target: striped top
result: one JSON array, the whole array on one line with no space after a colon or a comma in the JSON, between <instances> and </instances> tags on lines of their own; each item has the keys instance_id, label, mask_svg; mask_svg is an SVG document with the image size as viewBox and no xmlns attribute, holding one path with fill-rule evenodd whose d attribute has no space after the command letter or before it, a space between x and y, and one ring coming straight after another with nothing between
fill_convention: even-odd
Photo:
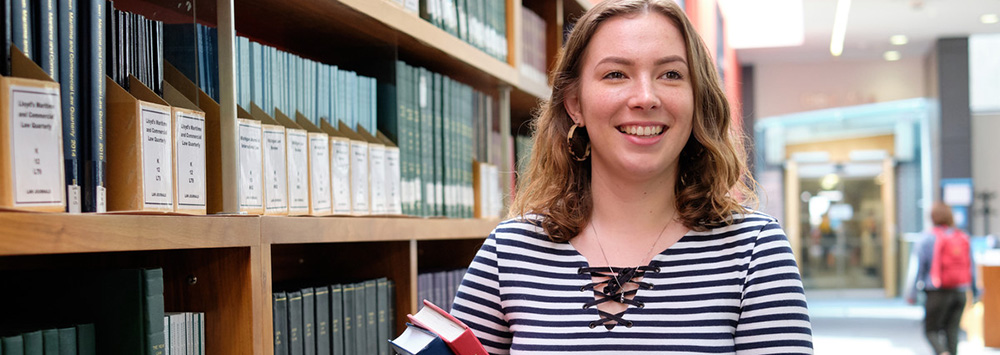
<instances>
[{"instance_id":1,"label":"striped top","mask_svg":"<svg viewBox=\"0 0 1000 355\"><path fill-rule=\"evenodd\" d=\"M570 244L551 242L543 229L521 219L504 221L493 231L475 257L457 293L451 313L468 325L491 354L680 354L703 353L728 354L812 354L811 328L801 281L788 240L774 218L756 212L730 225L703 232L690 231L675 244L654 257L650 263L659 272L647 272L643 280L652 284L652 289L640 289L633 299L644 304L642 308L629 306L622 317L633 323L631 327L619 326L609 330L602 326L590 327L599 317L596 307L584 309L586 302L595 300L593 290L580 290L591 281L591 274L578 272L589 264Z\"/></svg>"}]
</instances>

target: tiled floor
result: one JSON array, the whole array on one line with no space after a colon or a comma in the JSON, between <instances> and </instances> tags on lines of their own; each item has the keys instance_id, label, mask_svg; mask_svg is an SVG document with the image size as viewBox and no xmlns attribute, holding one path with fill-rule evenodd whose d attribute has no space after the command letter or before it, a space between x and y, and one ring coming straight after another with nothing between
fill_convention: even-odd
<instances>
[{"instance_id":1,"label":"tiled floor","mask_svg":"<svg viewBox=\"0 0 1000 355\"><path fill-rule=\"evenodd\" d=\"M923 335L922 324L923 310L922 306L911 306L900 298L890 299L885 298L880 289L864 290L807 291L807 298L813 327L815 354L844 354L859 355L863 354L892 355L931 355L932 351ZM975 334L969 334L959 346L959 355L1000 355L1000 349L985 348Z\"/></svg>"}]
</instances>

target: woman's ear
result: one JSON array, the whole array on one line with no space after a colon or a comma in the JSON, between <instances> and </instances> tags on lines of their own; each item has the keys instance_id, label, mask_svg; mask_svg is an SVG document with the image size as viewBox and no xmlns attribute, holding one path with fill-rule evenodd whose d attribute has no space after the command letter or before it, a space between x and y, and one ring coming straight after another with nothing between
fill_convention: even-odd
<instances>
[{"instance_id":1,"label":"woman's ear","mask_svg":"<svg viewBox=\"0 0 1000 355\"><path fill-rule=\"evenodd\" d=\"M571 90L565 94L565 98L563 104L566 111L575 124L580 125L581 127L585 125L582 114L580 106L579 95L575 90Z\"/></svg>"}]
</instances>

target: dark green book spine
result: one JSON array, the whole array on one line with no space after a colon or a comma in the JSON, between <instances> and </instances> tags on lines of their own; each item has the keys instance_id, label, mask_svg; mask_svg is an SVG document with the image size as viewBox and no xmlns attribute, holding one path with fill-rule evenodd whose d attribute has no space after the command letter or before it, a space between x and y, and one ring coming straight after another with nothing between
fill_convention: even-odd
<instances>
[{"instance_id":1,"label":"dark green book spine","mask_svg":"<svg viewBox=\"0 0 1000 355\"><path fill-rule=\"evenodd\" d=\"M316 351L315 322L315 294L313 288L305 288L301 290L302 298L302 322L303 326L302 331L303 349L304 347L303 355L315 355Z\"/></svg>"},{"instance_id":2,"label":"dark green book spine","mask_svg":"<svg viewBox=\"0 0 1000 355\"><path fill-rule=\"evenodd\" d=\"M286 292L277 292L273 294L273 316L274 355L289 355L289 349L287 339L288 332L287 328L288 324L288 303Z\"/></svg>"},{"instance_id":3,"label":"dark green book spine","mask_svg":"<svg viewBox=\"0 0 1000 355\"><path fill-rule=\"evenodd\" d=\"M24 333L22 335L24 346L24 355L43 355L44 342L41 330L32 332Z\"/></svg>"},{"instance_id":4,"label":"dark green book spine","mask_svg":"<svg viewBox=\"0 0 1000 355\"><path fill-rule=\"evenodd\" d=\"M2 344L2 353L6 355L24 355L24 341L22 335L18 335L3 337L0 341Z\"/></svg>"},{"instance_id":5,"label":"dark green book spine","mask_svg":"<svg viewBox=\"0 0 1000 355\"><path fill-rule=\"evenodd\" d=\"M354 285L355 291L353 296L354 300L353 314L355 329L355 350L354 354L367 354L367 328L364 283L360 282Z\"/></svg>"},{"instance_id":6,"label":"dark green book spine","mask_svg":"<svg viewBox=\"0 0 1000 355\"><path fill-rule=\"evenodd\" d=\"M58 330L59 344L59 355L77 355L77 335L75 327L59 328Z\"/></svg>"},{"instance_id":7,"label":"dark green book spine","mask_svg":"<svg viewBox=\"0 0 1000 355\"><path fill-rule=\"evenodd\" d=\"M36 26L35 47L39 56L35 60L40 66L53 80L58 79L59 61L56 35L58 22L56 18L57 11L56 6L56 0L36 0L35 16L36 22Z\"/></svg>"},{"instance_id":8,"label":"dark green book spine","mask_svg":"<svg viewBox=\"0 0 1000 355\"><path fill-rule=\"evenodd\" d=\"M326 286L315 288L315 328L316 350L316 355L331 355L330 328L330 288Z\"/></svg>"},{"instance_id":9,"label":"dark green book spine","mask_svg":"<svg viewBox=\"0 0 1000 355\"><path fill-rule=\"evenodd\" d=\"M365 354L378 354L379 343L383 342L386 340L379 341L377 318L378 309L377 296L377 283L375 279L363 281L364 287L365 317L366 341Z\"/></svg>"},{"instance_id":10,"label":"dark green book spine","mask_svg":"<svg viewBox=\"0 0 1000 355\"><path fill-rule=\"evenodd\" d=\"M395 330L396 325L395 312L396 301L395 288L394 281L388 279L388 290L387 294L388 298L388 308L387 313L388 329L388 333L391 337L396 335L397 333Z\"/></svg>"},{"instance_id":11,"label":"dark green book spine","mask_svg":"<svg viewBox=\"0 0 1000 355\"><path fill-rule=\"evenodd\" d=\"M344 294L342 285L337 284L330 286L330 333L331 355L345 355L344 341L344 314L343 310Z\"/></svg>"},{"instance_id":12,"label":"dark green book spine","mask_svg":"<svg viewBox=\"0 0 1000 355\"><path fill-rule=\"evenodd\" d=\"M98 276L98 288L92 296L98 299L95 313L97 321L95 325L100 331L96 333L98 351L103 354L146 354L144 345L146 338L144 314L145 313L144 282L142 270L138 269L122 269L99 272Z\"/></svg>"},{"instance_id":13,"label":"dark green book spine","mask_svg":"<svg viewBox=\"0 0 1000 355\"><path fill-rule=\"evenodd\" d=\"M163 355L165 351L165 340L163 323L164 315L164 292L163 269L143 269L144 285L144 311L143 315L145 324L146 348L146 354L155 355Z\"/></svg>"},{"instance_id":14,"label":"dark green book spine","mask_svg":"<svg viewBox=\"0 0 1000 355\"><path fill-rule=\"evenodd\" d=\"M380 278L376 280L377 316L377 349L379 355L390 355L390 347L388 341L391 336L388 331L388 320L387 315L389 307L388 302L388 279L384 278Z\"/></svg>"},{"instance_id":15,"label":"dark green book spine","mask_svg":"<svg viewBox=\"0 0 1000 355\"><path fill-rule=\"evenodd\" d=\"M83 84L87 89L87 94L82 97L85 107L82 122L85 132L84 169L83 208L84 212L106 212L106 194L104 190L106 179L105 113L106 109L105 95L106 94L104 52L105 29L104 24L105 0L83 0L80 31L81 55L85 70L81 70L87 77Z\"/></svg>"},{"instance_id":16,"label":"dark green book spine","mask_svg":"<svg viewBox=\"0 0 1000 355\"><path fill-rule=\"evenodd\" d=\"M87 324L83 324L76 326L77 342L77 355L97 355L97 346L95 325L92 322Z\"/></svg>"},{"instance_id":17,"label":"dark green book spine","mask_svg":"<svg viewBox=\"0 0 1000 355\"><path fill-rule=\"evenodd\" d=\"M11 0L11 31L13 44L17 47L29 58L34 58L32 55L33 46L32 39L32 4L30 0Z\"/></svg>"},{"instance_id":18,"label":"dark green book spine","mask_svg":"<svg viewBox=\"0 0 1000 355\"><path fill-rule=\"evenodd\" d=\"M289 354L292 355L303 355L303 338L302 331L303 327L302 306L302 295L300 291L288 292L288 314Z\"/></svg>"},{"instance_id":19,"label":"dark green book spine","mask_svg":"<svg viewBox=\"0 0 1000 355\"><path fill-rule=\"evenodd\" d=\"M80 177L79 153L80 149L80 136L79 67L77 60L69 60L69 58L78 58L78 31L77 0L58 0L58 56L63 60L59 60L59 70L57 79L60 83L63 137L63 145L65 168L65 179L67 187L67 212L81 212Z\"/></svg>"},{"instance_id":20,"label":"dark green book spine","mask_svg":"<svg viewBox=\"0 0 1000 355\"><path fill-rule=\"evenodd\" d=\"M10 47L13 43L11 29L12 19L11 15L12 5L11 0L2 0L0 3L0 20L2 20L3 27L0 31L2 31L3 40L0 44L0 75L9 76L10 74Z\"/></svg>"},{"instance_id":21,"label":"dark green book spine","mask_svg":"<svg viewBox=\"0 0 1000 355\"><path fill-rule=\"evenodd\" d=\"M343 284L343 305L342 309L344 349L344 354L353 354L357 351L356 347L357 337L356 333L358 328L355 325L354 311L355 305L355 284Z\"/></svg>"},{"instance_id":22,"label":"dark green book spine","mask_svg":"<svg viewBox=\"0 0 1000 355\"><path fill-rule=\"evenodd\" d=\"M47 329L42 331L43 343L43 355L60 355L60 342L59 333L58 329Z\"/></svg>"}]
</instances>

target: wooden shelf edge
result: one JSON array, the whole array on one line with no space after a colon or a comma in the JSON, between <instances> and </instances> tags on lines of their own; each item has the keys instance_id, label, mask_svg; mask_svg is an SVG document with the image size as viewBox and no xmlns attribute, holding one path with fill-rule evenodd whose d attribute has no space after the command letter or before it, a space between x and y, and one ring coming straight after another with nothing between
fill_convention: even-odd
<instances>
[{"instance_id":1,"label":"wooden shelf edge","mask_svg":"<svg viewBox=\"0 0 1000 355\"><path fill-rule=\"evenodd\" d=\"M493 57L426 21L421 18L416 14L408 12L397 5L391 3L387 0L338 0L342 3L355 10L381 22L397 31L402 35L409 36L456 58L461 61L498 79L512 85L518 82L518 73L515 68Z\"/></svg>"},{"instance_id":2,"label":"wooden shelf edge","mask_svg":"<svg viewBox=\"0 0 1000 355\"><path fill-rule=\"evenodd\" d=\"M437 219L386 217L276 217L264 216L261 222L261 231L262 243L274 244L325 243L427 240L485 238L496 226L501 221L494 219Z\"/></svg>"},{"instance_id":3,"label":"wooden shelf edge","mask_svg":"<svg viewBox=\"0 0 1000 355\"><path fill-rule=\"evenodd\" d=\"M546 83L540 82L525 75L519 73L519 79L517 87L520 90L539 99L546 100L548 99L551 93L551 89Z\"/></svg>"},{"instance_id":4,"label":"wooden shelf edge","mask_svg":"<svg viewBox=\"0 0 1000 355\"><path fill-rule=\"evenodd\" d=\"M259 244L260 219L251 217L122 215L110 214L103 215L85 214L0 212L0 256L15 255L50 254L178 249L245 247Z\"/></svg>"}]
</instances>

